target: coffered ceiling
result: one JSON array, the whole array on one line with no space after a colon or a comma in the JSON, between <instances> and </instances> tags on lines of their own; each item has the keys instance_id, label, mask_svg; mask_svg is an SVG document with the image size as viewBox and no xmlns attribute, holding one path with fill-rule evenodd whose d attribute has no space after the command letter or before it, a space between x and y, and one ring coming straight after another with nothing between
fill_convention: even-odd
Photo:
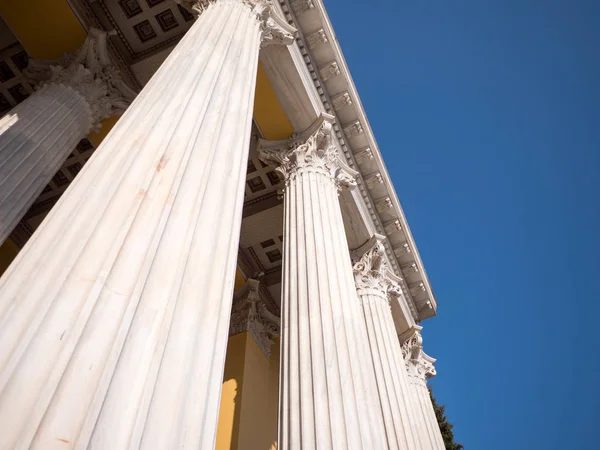
<instances>
[{"instance_id":1,"label":"coffered ceiling","mask_svg":"<svg viewBox=\"0 0 600 450\"><path fill-rule=\"evenodd\" d=\"M176 44L190 27L194 20L193 15L187 10L173 0L74 0L73 3L78 3L94 15L97 22L105 30L115 30L110 41L128 64L133 64Z\"/></svg>"}]
</instances>

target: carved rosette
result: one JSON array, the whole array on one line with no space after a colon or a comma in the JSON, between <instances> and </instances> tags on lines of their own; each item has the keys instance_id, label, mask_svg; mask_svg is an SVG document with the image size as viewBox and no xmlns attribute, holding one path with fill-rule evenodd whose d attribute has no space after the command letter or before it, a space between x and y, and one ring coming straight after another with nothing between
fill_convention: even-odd
<instances>
[{"instance_id":1,"label":"carved rosette","mask_svg":"<svg viewBox=\"0 0 600 450\"><path fill-rule=\"evenodd\" d=\"M334 117L323 112L319 119L308 129L302 133L293 135L290 139L279 141L273 141L259 140L259 154L261 159L268 163L274 163L278 172L284 177L286 187L301 172L311 171L323 174L331 178L339 189L343 186L350 187L356 186L356 180L357 172L351 169L341 161L338 150L333 138L333 127Z\"/></svg>"},{"instance_id":2,"label":"carved rosette","mask_svg":"<svg viewBox=\"0 0 600 450\"><path fill-rule=\"evenodd\" d=\"M385 248L383 244L384 237L376 234L369 242L355 252L353 269L355 278L356 287L360 298L363 294L374 294L385 299L389 304L389 295L398 297L402 295L402 290L391 271L389 270L388 263L385 257ZM357 258L357 254L362 256Z\"/></svg>"},{"instance_id":3,"label":"carved rosette","mask_svg":"<svg viewBox=\"0 0 600 450\"><path fill-rule=\"evenodd\" d=\"M126 109L135 96L135 92L126 85L120 76L119 69L111 63L107 49L107 33L92 27L83 45L76 53L68 53L57 61L30 60L26 73L30 81L39 90L50 84L60 84L69 86L75 90L85 99L90 111L90 130L97 131L100 127L100 122L106 118L120 114Z\"/></svg>"},{"instance_id":4,"label":"carved rosette","mask_svg":"<svg viewBox=\"0 0 600 450\"><path fill-rule=\"evenodd\" d=\"M423 342L422 337L419 331L415 331L413 335L402 344L402 352L406 365L409 377L412 382L426 387L427 379L431 378L437 374L434 365L435 359L424 353L422 347Z\"/></svg>"},{"instance_id":5,"label":"carved rosette","mask_svg":"<svg viewBox=\"0 0 600 450\"><path fill-rule=\"evenodd\" d=\"M180 4L190 10L197 16L201 15L205 11L211 6L215 4L229 2L240 2L247 6L256 14L256 18L260 21L261 37L261 45L264 46L272 44L288 45L293 42L296 29L289 24L275 13L272 0L175 0Z\"/></svg>"},{"instance_id":6,"label":"carved rosette","mask_svg":"<svg viewBox=\"0 0 600 450\"><path fill-rule=\"evenodd\" d=\"M276 315L269 311L266 305L260 296L259 289L259 282L256 280L249 279L246 285L235 294L231 314L229 335L232 336L239 333L248 331L259 347L268 358L270 355L270 351L274 338L280 334L280 320Z\"/></svg>"}]
</instances>

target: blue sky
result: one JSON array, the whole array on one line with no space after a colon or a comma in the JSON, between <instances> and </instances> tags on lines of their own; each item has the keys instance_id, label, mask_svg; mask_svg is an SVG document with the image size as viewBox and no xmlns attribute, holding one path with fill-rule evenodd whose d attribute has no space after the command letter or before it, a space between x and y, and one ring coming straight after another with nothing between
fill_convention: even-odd
<instances>
[{"instance_id":1,"label":"blue sky","mask_svg":"<svg viewBox=\"0 0 600 450\"><path fill-rule=\"evenodd\" d=\"M425 350L437 359L438 376L433 381L435 393L455 427L456 438L469 450L576 450L599 449L597 433L600 416L598 341L600 258L600 123L600 0L566 0L324 0L428 272L439 304L438 316L424 323Z\"/></svg>"}]
</instances>

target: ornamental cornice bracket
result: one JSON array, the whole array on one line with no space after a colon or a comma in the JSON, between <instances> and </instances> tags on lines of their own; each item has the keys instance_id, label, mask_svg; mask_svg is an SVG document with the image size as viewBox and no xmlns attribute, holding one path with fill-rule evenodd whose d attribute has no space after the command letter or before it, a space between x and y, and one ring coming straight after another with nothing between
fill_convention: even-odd
<instances>
[{"instance_id":1,"label":"ornamental cornice bracket","mask_svg":"<svg viewBox=\"0 0 600 450\"><path fill-rule=\"evenodd\" d=\"M107 46L107 38L109 33L95 28L90 28L84 44L74 53L67 53L61 59L51 61L31 59L25 72L31 83L40 89L49 84L61 84L69 86L78 92L86 101L90 109L91 119L90 130L97 130L100 126L100 122L106 118L123 113L137 95L122 79L118 68L111 62Z\"/></svg>"},{"instance_id":2,"label":"ornamental cornice bracket","mask_svg":"<svg viewBox=\"0 0 600 450\"><path fill-rule=\"evenodd\" d=\"M269 44L289 45L293 43L297 30L284 19L276 13L272 0L236 0L249 7L255 14L260 23L261 31L261 46L271 45ZM174 0L178 3L192 12L196 17L200 15L205 11L213 4L225 1L237 1L235 0Z\"/></svg>"},{"instance_id":3,"label":"ornamental cornice bracket","mask_svg":"<svg viewBox=\"0 0 600 450\"><path fill-rule=\"evenodd\" d=\"M260 294L260 284L258 280L248 279L245 285L234 293L230 323L229 335L232 336L239 333L248 332L253 338L256 343L268 359L270 352L271 346L275 337L280 334L280 321L278 317L270 311Z\"/></svg>"},{"instance_id":4,"label":"ornamental cornice bracket","mask_svg":"<svg viewBox=\"0 0 600 450\"><path fill-rule=\"evenodd\" d=\"M355 187L356 183L357 172L349 167L340 157L334 136L333 125L336 117L322 112L318 119L308 128L302 132L294 135L290 139L275 141L259 140L258 150L259 156L264 162L274 164L277 170L283 177L286 184L301 171L310 170L328 174L334 179L338 186Z\"/></svg>"}]
</instances>

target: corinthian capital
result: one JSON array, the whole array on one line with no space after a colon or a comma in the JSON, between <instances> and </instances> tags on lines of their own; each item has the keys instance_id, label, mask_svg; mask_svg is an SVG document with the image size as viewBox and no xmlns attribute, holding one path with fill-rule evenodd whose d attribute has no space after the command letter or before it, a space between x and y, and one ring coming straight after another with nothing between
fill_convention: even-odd
<instances>
[{"instance_id":1,"label":"corinthian capital","mask_svg":"<svg viewBox=\"0 0 600 450\"><path fill-rule=\"evenodd\" d=\"M420 332L422 327L418 326L414 326L412 330L408 333L408 336L401 346L409 377L415 383L426 385L426 380L436 375L434 364L436 360L428 355L423 350L423 340Z\"/></svg>"},{"instance_id":2,"label":"corinthian capital","mask_svg":"<svg viewBox=\"0 0 600 450\"><path fill-rule=\"evenodd\" d=\"M295 34L297 30L277 14L275 12L272 0L176 0L176 2L189 9L197 16L201 14L214 4L239 2L250 8L254 12L257 19L260 23L260 27L262 32L261 37L262 46L273 44L289 45L293 43Z\"/></svg>"},{"instance_id":3,"label":"corinthian capital","mask_svg":"<svg viewBox=\"0 0 600 450\"><path fill-rule=\"evenodd\" d=\"M33 84L39 89L53 83L67 85L79 92L89 105L91 117L90 129L97 129L103 119L123 112L135 96L135 92L126 85L120 76L119 69L112 64L109 57L107 47L107 33L92 27L81 49L74 53L68 53L57 61L30 60L26 73Z\"/></svg>"},{"instance_id":4,"label":"corinthian capital","mask_svg":"<svg viewBox=\"0 0 600 450\"><path fill-rule=\"evenodd\" d=\"M339 157L339 153L333 138L333 127L334 117L328 114L322 113L320 117L306 130L302 133L293 135L290 139L278 141L259 140L259 157L266 162L273 163L277 166L277 170L284 178L286 184L301 171L313 171L325 174L331 177L338 185L355 186L357 173L346 165Z\"/></svg>"},{"instance_id":5,"label":"corinthian capital","mask_svg":"<svg viewBox=\"0 0 600 450\"><path fill-rule=\"evenodd\" d=\"M273 340L280 332L280 322L278 317L274 314L270 312L261 297L259 291L259 281L250 278L245 285L238 291L234 295L230 323L229 336L248 331L259 347L268 358Z\"/></svg>"},{"instance_id":6,"label":"corinthian capital","mask_svg":"<svg viewBox=\"0 0 600 450\"><path fill-rule=\"evenodd\" d=\"M367 243L352 252L354 263L353 267L356 286L359 291L364 290L372 290L387 298L387 295L402 296L402 291L398 283L401 280L393 274L389 269L385 254L385 248L383 244L384 236L375 234Z\"/></svg>"}]
</instances>

